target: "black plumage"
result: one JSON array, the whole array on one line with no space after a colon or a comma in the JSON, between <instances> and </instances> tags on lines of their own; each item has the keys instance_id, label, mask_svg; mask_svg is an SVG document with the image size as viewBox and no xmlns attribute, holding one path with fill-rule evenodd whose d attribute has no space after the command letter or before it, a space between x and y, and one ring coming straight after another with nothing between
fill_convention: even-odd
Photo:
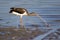
<instances>
[{"instance_id":1,"label":"black plumage","mask_svg":"<svg viewBox=\"0 0 60 40\"><path fill-rule=\"evenodd\" d=\"M28 13L28 11L24 8L17 8L11 7L13 8L9 8L11 9L9 13L12 13L13 11L19 13L19 14L23 14L24 12Z\"/></svg>"}]
</instances>

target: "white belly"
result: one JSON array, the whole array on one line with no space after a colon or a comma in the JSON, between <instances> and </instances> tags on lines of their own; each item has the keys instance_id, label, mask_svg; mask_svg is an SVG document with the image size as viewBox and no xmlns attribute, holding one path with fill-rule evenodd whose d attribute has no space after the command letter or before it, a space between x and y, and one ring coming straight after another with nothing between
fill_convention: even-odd
<instances>
[{"instance_id":1,"label":"white belly","mask_svg":"<svg viewBox=\"0 0 60 40\"><path fill-rule=\"evenodd\" d=\"M27 13L25 12L22 14L15 12L13 12L11 13L17 15L21 17L25 15L27 15Z\"/></svg>"}]
</instances>

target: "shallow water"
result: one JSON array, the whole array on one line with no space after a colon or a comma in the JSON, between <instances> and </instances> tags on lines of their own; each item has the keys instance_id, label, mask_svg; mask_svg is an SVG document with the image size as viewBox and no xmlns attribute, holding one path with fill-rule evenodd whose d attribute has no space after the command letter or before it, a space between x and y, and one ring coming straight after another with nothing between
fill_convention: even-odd
<instances>
[{"instance_id":1,"label":"shallow water","mask_svg":"<svg viewBox=\"0 0 60 40\"><path fill-rule=\"evenodd\" d=\"M52 24L56 24L56 22L51 22L52 20L60 20L60 6L59 6L59 1L56 0L50 0L50 1L47 1L47 0L45 1L44 0L38 0L36 1L36 0L33 0L33 1L28 1L28 0L22 1L22 0L19 1L13 0L12 2L11 0L5 0L4 2L3 0L0 0L0 19L2 18L3 20L0 20L0 24L3 24L3 25L8 25L8 26L15 26L21 23L19 22L19 16L16 16L12 14L9 14L9 9L10 9L10 7L23 7L26 8L29 12L35 12L42 16L42 18L44 18L50 24L52 23ZM28 24L31 24L32 22L30 22L30 19L32 19L32 21L34 21L36 23L40 25L40 22L43 22L41 20L39 20L39 18L36 17L27 17L27 16L24 16L23 19L25 25L27 24L28 25ZM27 20L28 18L29 20ZM57 23L59 24L58 22ZM38 19L36 20L36 19ZM26 20L27 20L27 21Z\"/></svg>"},{"instance_id":2,"label":"shallow water","mask_svg":"<svg viewBox=\"0 0 60 40\"><path fill-rule=\"evenodd\" d=\"M46 20L48 24L50 24L52 26L60 27L60 21L58 21L58 20L60 20L60 0L32 0L30 1L30 0L0 0L0 28L1 26L15 26L15 27L18 27L18 25L20 25L20 17L12 14L9 14L10 7L23 7L23 8L26 8L29 12L35 12L40 15L43 19ZM33 27L32 25L36 24L36 25L38 25L38 27L44 27L45 25L44 22L40 20L38 17L35 16L33 17L33 16L32 17L31 16L25 16L23 17L23 22L26 27L30 26L29 27ZM2 34L4 34L2 33ZM56 20L57 20L57 21Z\"/></svg>"}]
</instances>

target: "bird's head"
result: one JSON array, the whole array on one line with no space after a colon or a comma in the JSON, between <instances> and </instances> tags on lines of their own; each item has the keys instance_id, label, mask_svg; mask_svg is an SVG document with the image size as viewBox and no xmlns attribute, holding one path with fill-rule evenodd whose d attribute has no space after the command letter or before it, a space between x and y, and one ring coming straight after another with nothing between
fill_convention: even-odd
<instances>
[{"instance_id":1,"label":"bird's head","mask_svg":"<svg viewBox=\"0 0 60 40\"><path fill-rule=\"evenodd\" d=\"M11 7L9 13L12 13L15 9L15 7Z\"/></svg>"}]
</instances>

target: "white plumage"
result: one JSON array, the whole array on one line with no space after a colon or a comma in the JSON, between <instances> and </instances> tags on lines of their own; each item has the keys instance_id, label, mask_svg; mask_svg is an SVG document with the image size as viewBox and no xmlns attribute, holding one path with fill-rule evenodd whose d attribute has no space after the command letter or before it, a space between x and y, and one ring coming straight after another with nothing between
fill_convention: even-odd
<instances>
[{"instance_id":1,"label":"white plumage","mask_svg":"<svg viewBox=\"0 0 60 40\"><path fill-rule=\"evenodd\" d=\"M27 15L27 13L25 12L22 14L18 13L13 11L12 14L14 14L20 16L21 18L25 15Z\"/></svg>"}]
</instances>

